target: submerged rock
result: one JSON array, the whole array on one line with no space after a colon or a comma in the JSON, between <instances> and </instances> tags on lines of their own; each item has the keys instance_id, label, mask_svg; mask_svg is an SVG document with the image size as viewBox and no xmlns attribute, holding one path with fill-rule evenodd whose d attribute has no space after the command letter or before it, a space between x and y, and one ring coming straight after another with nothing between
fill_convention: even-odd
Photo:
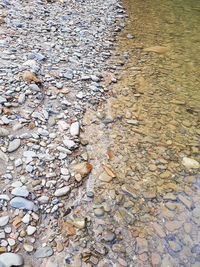
<instances>
[{"instance_id":1,"label":"submerged rock","mask_svg":"<svg viewBox=\"0 0 200 267\"><path fill-rule=\"evenodd\" d=\"M184 157L182 161L182 164L187 168L194 168L195 169L200 168L200 164L195 160L191 158L185 157Z\"/></svg>"}]
</instances>

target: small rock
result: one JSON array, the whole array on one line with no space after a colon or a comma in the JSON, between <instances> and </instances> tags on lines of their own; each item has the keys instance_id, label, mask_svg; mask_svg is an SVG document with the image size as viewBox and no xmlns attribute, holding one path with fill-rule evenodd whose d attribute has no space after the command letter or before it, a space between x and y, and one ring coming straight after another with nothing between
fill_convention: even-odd
<instances>
[{"instance_id":1,"label":"small rock","mask_svg":"<svg viewBox=\"0 0 200 267\"><path fill-rule=\"evenodd\" d=\"M28 235L29 235L29 236L34 234L36 232L37 228L33 226L29 225L26 230Z\"/></svg>"},{"instance_id":2,"label":"small rock","mask_svg":"<svg viewBox=\"0 0 200 267\"><path fill-rule=\"evenodd\" d=\"M49 257L53 255L53 249L50 247L44 247L42 248L38 248L35 253L36 254L34 254L36 258L42 258Z\"/></svg>"},{"instance_id":3,"label":"small rock","mask_svg":"<svg viewBox=\"0 0 200 267\"><path fill-rule=\"evenodd\" d=\"M152 265L159 265L160 267L161 259L161 258L159 254L157 253L152 253L151 258Z\"/></svg>"},{"instance_id":4,"label":"small rock","mask_svg":"<svg viewBox=\"0 0 200 267\"><path fill-rule=\"evenodd\" d=\"M57 197L63 196L67 195L70 191L70 187L69 186L65 186L65 187L60 188L55 191L54 195Z\"/></svg>"},{"instance_id":5,"label":"small rock","mask_svg":"<svg viewBox=\"0 0 200 267\"><path fill-rule=\"evenodd\" d=\"M109 176L106 172L102 172L99 176L99 180L103 182L107 182L108 183L112 181L113 177Z\"/></svg>"},{"instance_id":6,"label":"small rock","mask_svg":"<svg viewBox=\"0 0 200 267\"><path fill-rule=\"evenodd\" d=\"M24 248L27 252L32 252L34 248L31 244L26 243L25 242L23 246Z\"/></svg>"},{"instance_id":7,"label":"small rock","mask_svg":"<svg viewBox=\"0 0 200 267\"><path fill-rule=\"evenodd\" d=\"M94 210L94 214L98 217L99 217L103 216L105 212L104 211L102 208L97 208Z\"/></svg>"},{"instance_id":8,"label":"small rock","mask_svg":"<svg viewBox=\"0 0 200 267\"><path fill-rule=\"evenodd\" d=\"M110 231L106 231L103 235L103 239L107 242L112 242L116 237L115 233L114 233Z\"/></svg>"},{"instance_id":9,"label":"small rock","mask_svg":"<svg viewBox=\"0 0 200 267\"><path fill-rule=\"evenodd\" d=\"M71 124L70 129L70 134L73 136L78 136L80 131L80 129L79 122L75 122Z\"/></svg>"},{"instance_id":10,"label":"small rock","mask_svg":"<svg viewBox=\"0 0 200 267\"><path fill-rule=\"evenodd\" d=\"M19 148L21 144L21 143L20 139L14 139L14 140L10 142L7 150L9 152L13 152Z\"/></svg>"},{"instance_id":11,"label":"small rock","mask_svg":"<svg viewBox=\"0 0 200 267\"><path fill-rule=\"evenodd\" d=\"M38 198L38 201L42 204L47 204L49 201L49 197L47 196L42 196Z\"/></svg>"},{"instance_id":12,"label":"small rock","mask_svg":"<svg viewBox=\"0 0 200 267\"><path fill-rule=\"evenodd\" d=\"M0 150L0 160L7 162L9 161L7 160L9 160L7 155L3 152Z\"/></svg>"}]
</instances>

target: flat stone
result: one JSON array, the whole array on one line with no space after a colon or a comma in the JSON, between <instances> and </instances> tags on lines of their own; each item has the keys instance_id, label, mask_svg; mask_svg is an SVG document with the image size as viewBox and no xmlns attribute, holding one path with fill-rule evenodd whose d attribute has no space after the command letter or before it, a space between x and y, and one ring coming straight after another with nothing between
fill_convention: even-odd
<instances>
[{"instance_id":1,"label":"flat stone","mask_svg":"<svg viewBox=\"0 0 200 267\"><path fill-rule=\"evenodd\" d=\"M0 265L1 263L3 267L19 266L23 265L24 261L23 257L20 255L13 253L4 253L0 255Z\"/></svg>"},{"instance_id":2,"label":"flat stone","mask_svg":"<svg viewBox=\"0 0 200 267\"><path fill-rule=\"evenodd\" d=\"M52 248L50 247L44 247L42 248L38 248L35 253L34 256L37 258L43 258L52 256L53 254L54 253Z\"/></svg>"},{"instance_id":3,"label":"flat stone","mask_svg":"<svg viewBox=\"0 0 200 267\"><path fill-rule=\"evenodd\" d=\"M80 129L79 122L75 122L71 124L70 129L70 134L73 136L78 136L80 131Z\"/></svg>"},{"instance_id":4,"label":"flat stone","mask_svg":"<svg viewBox=\"0 0 200 267\"><path fill-rule=\"evenodd\" d=\"M9 196L5 194L1 194L0 196L0 200L10 201L8 200L10 200Z\"/></svg>"},{"instance_id":5,"label":"flat stone","mask_svg":"<svg viewBox=\"0 0 200 267\"><path fill-rule=\"evenodd\" d=\"M200 168L200 166L199 162L198 162L195 160L191 158L184 157L182 161L182 164L187 168L194 168L195 169Z\"/></svg>"},{"instance_id":6,"label":"flat stone","mask_svg":"<svg viewBox=\"0 0 200 267\"><path fill-rule=\"evenodd\" d=\"M7 150L9 152L14 152L15 151L20 147L21 143L20 139L14 139L14 140L10 142Z\"/></svg>"},{"instance_id":7,"label":"flat stone","mask_svg":"<svg viewBox=\"0 0 200 267\"><path fill-rule=\"evenodd\" d=\"M16 196L23 197L27 197L29 195L29 191L24 187L16 187L18 188L14 188L11 192L11 194Z\"/></svg>"},{"instance_id":8,"label":"flat stone","mask_svg":"<svg viewBox=\"0 0 200 267\"><path fill-rule=\"evenodd\" d=\"M14 198L10 201L10 203L11 207L15 208L20 209L30 210L37 211L38 208L37 207L33 202L24 198L20 197L16 197Z\"/></svg>"},{"instance_id":9,"label":"flat stone","mask_svg":"<svg viewBox=\"0 0 200 267\"><path fill-rule=\"evenodd\" d=\"M1 217L0 218L0 227L2 227L6 225L9 221L9 216L3 216Z\"/></svg>"},{"instance_id":10,"label":"flat stone","mask_svg":"<svg viewBox=\"0 0 200 267\"><path fill-rule=\"evenodd\" d=\"M60 188L55 191L54 196L58 197L67 195L70 191L70 187L69 186L65 186L65 187Z\"/></svg>"}]
</instances>

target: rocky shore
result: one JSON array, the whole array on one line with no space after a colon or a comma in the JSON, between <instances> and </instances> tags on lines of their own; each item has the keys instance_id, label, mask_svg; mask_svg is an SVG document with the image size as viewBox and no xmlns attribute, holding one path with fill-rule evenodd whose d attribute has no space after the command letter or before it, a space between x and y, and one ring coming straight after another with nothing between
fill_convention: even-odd
<instances>
[{"instance_id":1,"label":"rocky shore","mask_svg":"<svg viewBox=\"0 0 200 267\"><path fill-rule=\"evenodd\" d=\"M76 1L67 0L61 1L29 0L25 1L15 0L3 0L0 4L0 58L1 62L0 83L0 172L1 176L0 193L0 266L9 267L13 265L26 267L35 266L90 266L99 262L99 256L107 254L107 248L100 242L93 242L91 234L94 229L88 234L88 228L92 228L92 221L89 213L83 210L84 205L90 206L89 211L97 217L101 217L104 212L101 208L95 208L93 202L94 192L84 187L84 183L93 168L87 153L87 146L90 140L81 138L81 132L84 131L83 115L88 108L95 110L98 105L109 97L110 92L108 87L103 84L106 76L112 75L114 67L108 64L107 59L113 54L115 37L119 31L123 28L125 15L122 7L117 0L103 1L82 0ZM110 242L116 236L112 232L106 235L105 239ZM117 79L113 76L108 83L113 84Z\"/></svg>"}]
</instances>

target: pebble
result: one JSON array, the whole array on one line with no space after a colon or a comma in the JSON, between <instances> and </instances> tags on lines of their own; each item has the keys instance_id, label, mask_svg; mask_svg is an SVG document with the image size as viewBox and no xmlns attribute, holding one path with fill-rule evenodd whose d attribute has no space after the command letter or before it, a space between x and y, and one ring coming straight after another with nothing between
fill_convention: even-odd
<instances>
[{"instance_id":1,"label":"pebble","mask_svg":"<svg viewBox=\"0 0 200 267\"><path fill-rule=\"evenodd\" d=\"M4 216L0 217L0 227L1 227L5 226L8 222L9 220L9 216Z\"/></svg>"},{"instance_id":2,"label":"pebble","mask_svg":"<svg viewBox=\"0 0 200 267\"><path fill-rule=\"evenodd\" d=\"M35 253L34 256L37 258L44 258L49 257L53 255L53 249L50 247L45 247L41 248L38 248Z\"/></svg>"},{"instance_id":3,"label":"pebble","mask_svg":"<svg viewBox=\"0 0 200 267\"><path fill-rule=\"evenodd\" d=\"M102 208L97 208L95 209L94 210L94 214L98 217L99 217L103 216L105 212L104 211Z\"/></svg>"},{"instance_id":4,"label":"pebble","mask_svg":"<svg viewBox=\"0 0 200 267\"><path fill-rule=\"evenodd\" d=\"M26 230L26 231L29 236L34 234L36 232L37 228L34 226L28 225L28 226Z\"/></svg>"},{"instance_id":5,"label":"pebble","mask_svg":"<svg viewBox=\"0 0 200 267\"><path fill-rule=\"evenodd\" d=\"M10 203L11 207L19 209L31 210L36 211L38 209L36 205L31 201L21 197L16 197L14 198L10 201Z\"/></svg>"},{"instance_id":6,"label":"pebble","mask_svg":"<svg viewBox=\"0 0 200 267\"><path fill-rule=\"evenodd\" d=\"M14 152L15 151L20 147L21 143L20 139L14 139L14 140L10 142L7 150L9 152Z\"/></svg>"},{"instance_id":7,"label":"pebble","mask_svg":"<svg viewBox=\"0 0 200 267\"><path fill-rule=\"evenodd\" d=\"M80 129L79 122L75 122L71 124L70 129L70 134L73 136L78 136L79 134Z\"/></svg>"},{"instance_id":8,"label":"pebble","mask_svg":"<svg viewBox=\"0 0 200 267\"><path fill-rule=\"evenodd\" d=\"M115 233L114 233L110 231L106 231L103 235L103 239L107 242L112 242L116 237Z\"/></svg>"},{"instance_id":9,"label":"pebble","mask_svg":"<svg viewBox=\"0 0 200 267\"><path fill-rule=\"evenodd\" d=\"M24 260L22 256L15 253L4 253L0 255L0 262L2 265L4 267L21 266L22 264L23 266Z\"/></svg>"},{"instance_id":10,"label":"pebble","mask_svg":"<svg viewBox=\"0 0 200 267\"><path fill-rule=\"evenodd\" d=\"M32 252L34 248L31 244L27 243L24 243L23 245L24 249L28 252Z\"/></svg>"},{"instance_id":11,"label":"pebble","mask_svg":"<svg viewBox=\"0 0 200 267\"><path fill-rule=\"evenodd\" d=\"M70 187L69 186L65 186L65 187L60 188L55 191L54 196L59 197L67 195L70 191Z\"/></svg>"}]
</instances>

